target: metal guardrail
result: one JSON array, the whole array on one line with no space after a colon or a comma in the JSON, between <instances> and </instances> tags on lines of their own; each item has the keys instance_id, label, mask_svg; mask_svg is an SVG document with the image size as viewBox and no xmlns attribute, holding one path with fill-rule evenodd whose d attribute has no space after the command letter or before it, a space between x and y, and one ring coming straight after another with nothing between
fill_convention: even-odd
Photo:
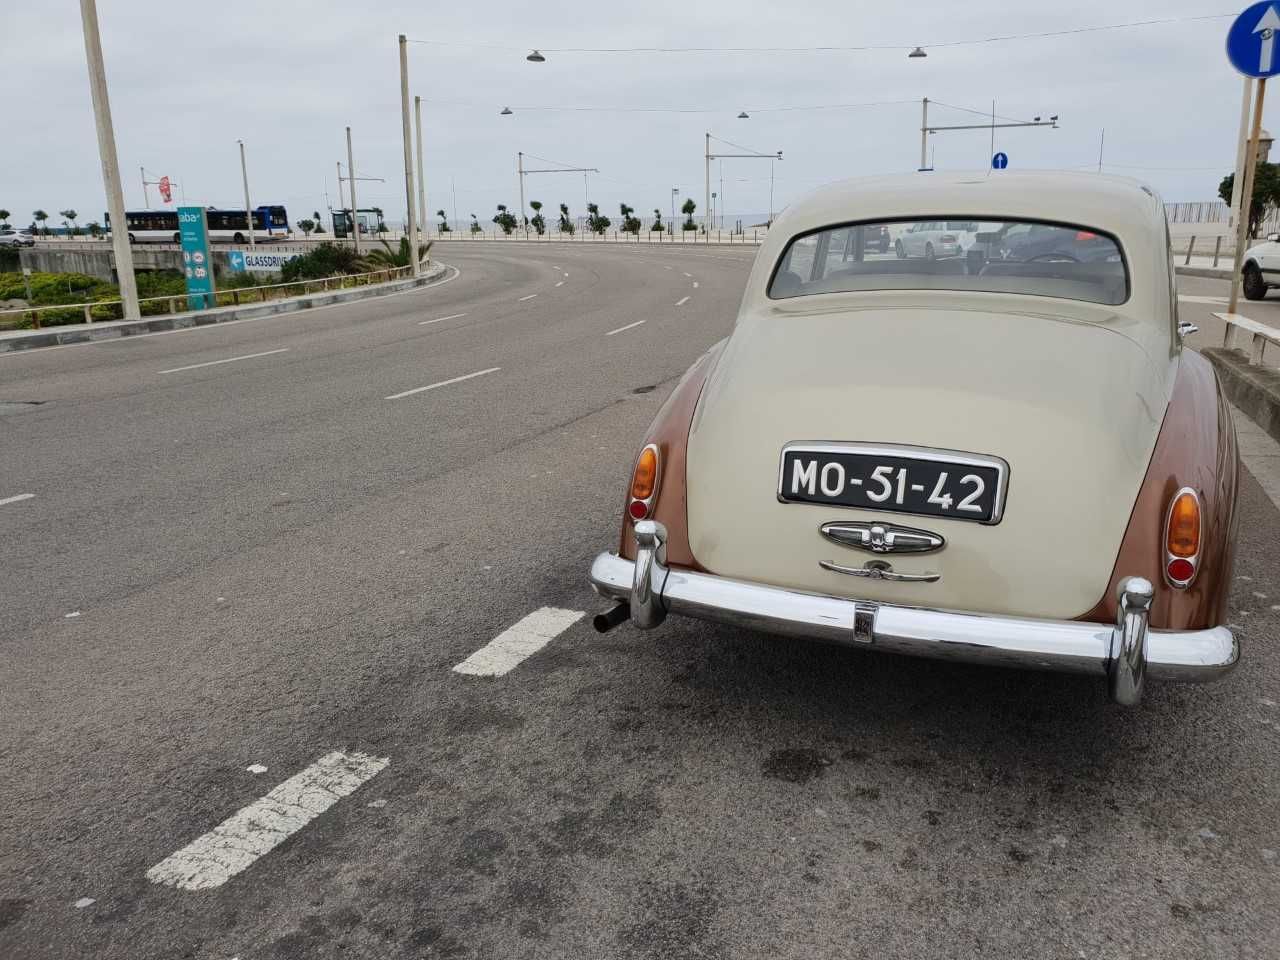
<instances>
[{"instance_id":1,"label":"metal guardrail","mask_svg":"<svg viewBox=\"0 0 1280 960\"><path fill-rule=\"evenodd\" d=\"M205 301L205 308L261 302L293 296L392 281L411 274L412 266L386 268L364 273L229 289L199 296ZM39 314L57 310L82 309L85 323L104 322L122 319L122 316L94 317L92 312L95 308L114 307L122 314L121 298L76 303L54 304L0 310L0 329L12 329L9 320L31 318L35 329L42 329ZM162 312L169 314L178 314L177 303L191 300L187 294L179 294L140 298L139 304L162 302L168 308ZM284 293L289 288L302 288L296 293ZM278 291L282 295L272 296L270 291Z\"/></svg>"},{"instance_id":2,"label":"metal guardrail","mask_svg":"<svg viewBox=\"0 0 1280 960\"><path fill-rule=\"evenodd\" d=\"M1280 344L1280 331L1238 314L1224 313L1212 313L1215 317L1222 320L1226 325L1224 337L1224 347L1232 349L1236 328L1252 334L1250 349L1250 365L1262 365L1267 343Z\"/></svg>"}]
</instances>

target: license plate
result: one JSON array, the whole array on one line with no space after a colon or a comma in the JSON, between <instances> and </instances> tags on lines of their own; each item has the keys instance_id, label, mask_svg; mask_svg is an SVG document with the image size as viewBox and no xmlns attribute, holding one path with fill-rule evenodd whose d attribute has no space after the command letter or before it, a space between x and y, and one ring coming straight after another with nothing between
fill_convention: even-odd
<instances>
[{"instance_id":1,"label":"license plate","mask_svg":"<svg viewBox=\"0 0 1280 960\"><path fill-rule=\"evenodd\" d=\"M791 443L782 450L778 495L780 501L818 504L932 516L994 524L1001 521L1009 471L1007 461L992 456L919 447L856 443Z\"/></svg>"}]
</instances>

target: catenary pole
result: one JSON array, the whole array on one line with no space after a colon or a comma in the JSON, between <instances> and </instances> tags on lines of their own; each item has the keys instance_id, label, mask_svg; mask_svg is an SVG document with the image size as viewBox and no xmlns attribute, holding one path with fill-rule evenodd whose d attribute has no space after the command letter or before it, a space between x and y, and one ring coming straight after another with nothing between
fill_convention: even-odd
<instances>
[{"instance_id":1,"label":"catenary pole","mask_svg":"<svg viewBox=\"0 0 1280 960\"><path fill-rule=\"evenodd\" d=\"M95 0L80 0L87 64L104 185L111 222L112 241L124 320L136 320L141 318L122 189L108 95Z\"/></svg>"},{"instance_id":2,"label":"catenary pole","mask_svg":"<svg viewBox=\"0 0 1280 960\"><path fill-rule=\"evenodd\" d=\"M422 235L426 234L428 221L426 206L426 199L422 137L421 97L415 95L415 125L417 165L418 219L419 242L420 246Z\"/></svg>"},{"instance_id":3,"label":"catenary pole","mask_svg":"<svg viewBox=\"0 0 1280 960\"><path fill-rule=\"evenodd\" d=\"M253 221L253 212L250 202L250 195L247 174L247 168L245 154L245 148L243 140L238 140L239 146L245 206L248 224L249 236L249 243L250 247L255 247L255 237Z\"/></svg>"},{"instance_id":4,"label":"catenary pole","mask_svg":"<svg viewBox=\"0 0 1280 960\"><path fill-rule=\"evenodd\" d=\"M412 151L407 50L407 37L402 34L398 36L399 51L403 152L407 211L408 216L406 232L412 246L410 253L411 274L415 277L420 276L420 267L416 242L416 224L414 188L413 155Z\"/></svg>"},{"instance_id":5,"label":"catenary pole","mask_svg":"<svg viewBox=\"0 0 1280 960\"><path fill-rule=\"evenodd\" d=\"M354 165L351 127L347 126L346 131L348 158L348 174L349 192L351 207L351 226L355 252L358 256L361 251L360 230L356 202L356 175Z\"/></svg>"}]
</instances>

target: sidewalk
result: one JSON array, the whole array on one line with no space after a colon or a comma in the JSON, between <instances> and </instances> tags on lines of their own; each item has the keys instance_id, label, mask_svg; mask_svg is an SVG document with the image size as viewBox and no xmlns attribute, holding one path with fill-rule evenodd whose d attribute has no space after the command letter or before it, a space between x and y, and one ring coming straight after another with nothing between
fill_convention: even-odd
<instances>
[{"instance_id":1,"label":"sidewalk","mask_svg":"<svg viewBox=\"0 0 1280 960\"><path fill-rule=\"evenodd\" d=\"M389 295L432 284L440 279L451 268L433 261L420 277L366 286L281 299L253 305L223 307L142 318L136 321L109 321L63 325L36 330L24 329L0 332L0 354L70 344L85 343L262 317Z\"/></svg>"}]
</instances>

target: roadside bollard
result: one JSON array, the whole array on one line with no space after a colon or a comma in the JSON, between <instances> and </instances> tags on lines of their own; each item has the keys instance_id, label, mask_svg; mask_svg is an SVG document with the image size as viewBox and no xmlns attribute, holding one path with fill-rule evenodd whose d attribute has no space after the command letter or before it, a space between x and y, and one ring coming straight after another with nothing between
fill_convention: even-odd
<instances>
[{"instance_id":1,"label":"roadside bollard","mask_svg":"<svg viewBox=\"0 0 1280 960\"><path fill-rule=\"evenodd\" d=\"M1196 239L1196 235L1191 235L1184 263L1184 265L1189 265Z\"/></svg>"},{"instance_id":2,"label":"roadside bollard","mask_svg":"<svg viewBox=\"0 0 1280 960\"><path fill-rule=\"evenodd\" d=\"M241 301L240 300L240 292L237 288L232 291L233 305L239 306Z\"/></svg>"},{"instance_id":3,"label":"roadside bollard","mask_svg":"<svg viewBox=\"0 0 1280 960\"><path fill-rule=\"evenodd\" d=\"M88 304L84 304L83 309L84 319L85 323L92 323L93 321L91 310L91 306Z\"/></svg>"},{"instance_id":4,"label":"roadside bollard","mask_svg":"<svg viewBox=\"0 0 1280 960\"><path fill-rule=\"evenodd\" d=\"M1222 241L1222 236L1220 235L1215 239L1215 243L1212 267L1218 267L1219 263L1220 250Z\"/></svg>"}]
</instances>

